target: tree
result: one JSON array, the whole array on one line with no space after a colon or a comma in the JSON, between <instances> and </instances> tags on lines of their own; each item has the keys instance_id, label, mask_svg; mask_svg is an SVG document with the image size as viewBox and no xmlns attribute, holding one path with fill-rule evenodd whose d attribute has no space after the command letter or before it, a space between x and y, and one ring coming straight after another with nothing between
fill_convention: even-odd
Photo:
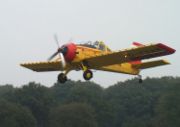
<instances>
[{"instance_id":1,"label":"tree","mask_svg":"<svg viewBox=\"0 0 180 127\"><path fill-rule=\"evenodd\" d=\"M49 120L50 118L50 127L97 127L97 123L95 119L93 109L89 106L87 104L79 103L73 103L69 104L61 105L57 107L52 109L50 115Z\"/></svg>"},{"instance_id":2,"label":"tree","mask_svg":"<svg viewBox=\"0 0 180 127\"><path fill-rule=\"evenodd\" d=\"M179 127L180 125L180 119L179 121L180 115L180 89L179 82L178 84L174 84L170 86L168 90L164 91L164 92L159 99L157 104L155 108L155 116L153 126L156 127Z\"/></svg>"},{"instance_id":3,"label":"tree","mask_svg":"<svg viewBox=\"0 0 180 127\"><path fill-rule=\"evenodd\" d=\"M37 121L38 127L47 127L48 125L48 118L49 110L51 106L52 104L53 106L54 101L49 91L49 89L39 84L37 84L33 82L32 82L27 85L26 85L21 88L16 90L15 95L15 102L20 104L29 108L36 119Z\"/></svg>"},{"instance_id":4,"label":"tree","mask_svg":"<svg viewBox=\"0 0 180 127\"><path fill-rule=\"evenodd\" d=\"M113 125L114 127L129 126L129 123L134 124L132 123L136 118L136 122L139 121L144 120L142 121L147 121L146 124L147 126L149 118L152 118L146 116L150 116L152 112L152 104L153 99L151 97L151 93L149 93L147 89L142 85L138 85L140 84L136 83L136 80L129 80L127 81L122 83L122 82L119 83L106 89L105 94L105 99L112 105L111 107L113 115L112 122L113 120ZM141 124L142 126L143 122L142 124L138 122L140 126Z\"/></svg>"},{"instance_id":5,"label":"tree","mask_svg":"<svg viewBox=\"0 0 180 127\"><path fill-rule=\"evenodd\" d=\"M83 82L85 83L80 82L76 82L78 83L72 87L71 88L68 92L66 100L66 103L72 102L76 102L87 103L92 105L96 105L102 98L103 90L99 85L89 82Z\"/></svg>"},{"instance_id":6,"label":"tree","mask_svg":"<svg viewBox=\"0 0 180 127\"><path fill-rule=\"evenodd\" d=\"M104 89L98 85L92 82L83 82L79 81L75 82L69 81L67 83L63 84L55 84L52 89L56 99L56 102L59 102L61 105L69 103L85 103L91 106L95 111L95 118L98 123L99 126L108 127L111 125L112 119L111 121L112 115L110 105L107 101L103 99Z\"/></svg>"},{"instance_id":7,"label":"tree","mask_svg":"<svg viewBox=\"0 0 180 127\"><path fill-rule=\"evenodd\" d=\"M57 106L60 102L61 104L64 103L66 101L69 94L70 89L75 86L76 83L72 81L67 81L67 82L63 84L57 83L53 84L55 85L50 88L51 92Z\"/></svg>"},{"instance_id":8,"label":"tree","mask_svg":"<svg viewBox=\"0 0 180 127\"><path fill-rule=\"evenodd\" d=\"M31 112L26 108L21 106L22 105L11 103L9 102L4 100L0 100L0 127L37 127L36 121Z\"/></svg>"},{"instance_id":9,"label":"tree","mask_svg":"<svg viewBox=\"0 0 180 127\"><path fill-rule=\"evenodd\" d=\"M124 82L120 82L105 89L98 85L92 82L73 81L69 81L64 84L57 83L53 86L49 88L36 83L32 82L19 88L15 88L11 85L0 86L0 127L8 126L6 127L27 126L48 127L57 127L61 126L66 127L86 126L99 127L169 127L180 127L179 117L180 119L180 77L163 77L161 78L146 78L143 83L139 84L136 79L128 80ZM30 118L30 122L26 120Z\"/></svg>"},{"instance_id":10,"label":"tree","mask_svg":"<svg viewBox=\"0 0 180 127\"><path fill-rule=\"evenodd\" d=\"M6 84L8 85L0 86L0 97L5 99L8 100L12 100L14 98L14 94L15 88L14 89L12 85L10 85Z\"/></svg>"}]
</instances>

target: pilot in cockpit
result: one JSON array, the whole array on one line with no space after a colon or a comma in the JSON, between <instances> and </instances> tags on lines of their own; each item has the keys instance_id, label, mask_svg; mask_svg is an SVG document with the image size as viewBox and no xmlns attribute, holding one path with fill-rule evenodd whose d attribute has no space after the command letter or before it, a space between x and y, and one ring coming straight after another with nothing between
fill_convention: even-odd
<instances>
[{"instance_id":1,"label":"pilot in cockpit","mask_svg":"<svg viewBox=\"0 0 180 127\"><path fill-rule=\"evenodd\" d=\"M95 43L94 41L94 46L98 49L104 51L106 50L106 47L102 41L96 41Z\"/></svg>"}]
</instances>

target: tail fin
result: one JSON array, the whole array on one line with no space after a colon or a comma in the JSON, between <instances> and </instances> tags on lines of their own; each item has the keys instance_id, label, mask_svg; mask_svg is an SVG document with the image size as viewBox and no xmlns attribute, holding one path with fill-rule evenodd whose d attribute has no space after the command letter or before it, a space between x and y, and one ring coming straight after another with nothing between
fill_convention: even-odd
<instances>
[{"instance_id":1,"label":"tail fin","mask_svg":"<svg viewBox=\"0 0 180 127\"><path fill-rule=\"evenodd\" d=\"M132 44L137 47L140 47L144 46L144 45L138 42L133 42Z\"/></svg>"}]
</instances>

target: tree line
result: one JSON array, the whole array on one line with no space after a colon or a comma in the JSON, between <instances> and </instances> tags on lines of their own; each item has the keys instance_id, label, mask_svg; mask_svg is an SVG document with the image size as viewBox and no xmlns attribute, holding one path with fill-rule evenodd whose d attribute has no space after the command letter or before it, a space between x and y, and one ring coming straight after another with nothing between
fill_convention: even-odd
<instances>
[{"instance_id":1,"label":"tree line","mask_svg":"<svg viewBox=\"0 0 180 127\"><path fill-rule=\"evenodd\" d=\"M180 77L163 77L161 78L146 78L142 84L138 84L137 79L133 79L123 82L119 82L107 88L104 88L97 84L92 82L70 81L64 84L55 83L53 86L49 87L43 86L42 84L31 82L19 88L17 88L12 85L0 85L0 127L180 127Z\"/></svg>"}]
</instances>

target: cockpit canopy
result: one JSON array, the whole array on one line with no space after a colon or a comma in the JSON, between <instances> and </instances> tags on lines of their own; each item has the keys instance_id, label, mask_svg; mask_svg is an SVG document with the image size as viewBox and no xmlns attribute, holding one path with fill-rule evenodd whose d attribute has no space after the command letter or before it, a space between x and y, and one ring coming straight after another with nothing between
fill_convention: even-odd
<instances>
[{"instance_id":1,"label":"cockpit canopy","mask_svg":"<svg viewBox=\"0 0 180 127\"><path fill-rule=\"evenodd\" d=\"M89 41L83 44L81 44L79 45L85 46L91 48L93 48L104 51L112 51L104 44L105 43L101 41L97 41L93 42Z\"/></svg>"}]
</instances>

